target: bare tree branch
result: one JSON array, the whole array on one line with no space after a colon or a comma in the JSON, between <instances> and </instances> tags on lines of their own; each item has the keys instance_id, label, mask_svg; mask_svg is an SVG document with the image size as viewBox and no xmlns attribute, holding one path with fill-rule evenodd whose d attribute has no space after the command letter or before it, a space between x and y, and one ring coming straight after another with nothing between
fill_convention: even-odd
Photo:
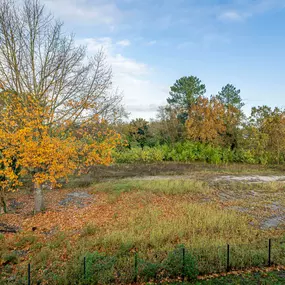
<instances>
[{"instance_id":1,"label":"bare tree branch","mask_svg":"<svg viewBox=\"0 0 285 285\"><path fill-rule=\"evenodd\" d=\"M31 94L44 105L50 105L50 113L51 123L67 119L73 121L96 114L101 115L105 118L111 118L121 106L122 95L112 90L112 71L106 60L104 52L101 48L93 58L87 58L85 46L77 46L73 35L65 35L62 30L63 23L54 19L53 15L45 12L44 6L40 4L39 0L25 0L21 8L17 7L13 0L0 0L0 91L12 90L25 100L25 94Z\"/></svg>"}]
</instances>

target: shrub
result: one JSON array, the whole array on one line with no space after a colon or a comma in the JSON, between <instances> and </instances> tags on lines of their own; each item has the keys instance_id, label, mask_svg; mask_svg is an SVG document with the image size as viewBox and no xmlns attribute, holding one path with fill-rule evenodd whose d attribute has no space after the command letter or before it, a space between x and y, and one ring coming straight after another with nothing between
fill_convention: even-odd
<instances>
[{"instance_id":1,"label":"shrub","mask_svg":"<svg viewBox=\"0 0 285 285\"><path fill-rule=\"evenodd\" d=\"M121 148L113 153L113 157L117 163L132 163L143 162L147 163L165 161L190 162L198 161L216 164L228 163L232 162L254 164L260 164L277 163L278 161L275 156L267 152L258 153L254 150L245 150L241 148L239 149L233 150L219 146L215 146L208 144L198 142L187 141L175 143L174 145L163 145L152 147L153 148L147 147L142 150L140 147L134 147L130 149L123 149ZM284 162L281 158L280 163Z\"/></svg>"},{"instance_id":2,"label":"shrub","mask_svg":"<svg viewBox=\"0 0 285 285\"><path fill-rule=\"evenodd\" d=\"M126 149L122 151L120 151L114 152L113 156L118 163L125 163L146 162L156 162L163 161L164 159L164 152L162 148L160 147L152 147L154 148L147 147L142 150L141 148L136 147L131 149Z\"/></svg>"},{"instance_id":3,"label":"shrub","mask_svg":"<svg viewBox=\"0 0 285 285\"><path fill-rule=\"evenodd\" d=\"M139 277L141 280L146 282L151 280L155 280L157 277L157 276L161 270L162 266L160 264L156 263L149 262L142 259L139 259L139 268L138 273Z\"/></svg>"},{"instance_id":4,"label":"shrub","mask_svg":"<svg viewBox=\"0 0 285 285\"><path fill-rule=\"evenodd\" d=\"M188 280L192 280L196 279L198 275L198 271L196 262L192 255L181 245L178 245L173 251L169 253L166 259L163 263L163 266L166 271L166 276L171 278L175 278L180 277L184 275ZM185 250L184 261L183 260L183 249Z\"/></svg>"},{"instance_id":5,"label":"shrub","mask_svg":"<svg viewBox=\"0 0 285 285\"><path fill-rule=\"evenodd\" d=\"M18 258L16 254L17 253L10 253L3 256L4 265L5 264L17 264L18 262Z\"/></svg>"},{"instance_id":6,"label":"shrub","mask_svg":"<svg viewBox=\"0 0 285 285\"><path fill-rule=\"evenodd\" d=\"M92 224L87 224L83 229L81 235L82 237L91 236L97 233L98 231L98 229L96 225Z\"/></svg>"},{"instance_id":7,"label":"shrub","mask_svg":"<svg viewBox=\"0 0 285 285\"><path fill-rule=\"evenodd\" d=\"M78 262L74 261L68 265L66 273L66 283L69 284L109 284L115 281L115 261L116 261L114 257L105 255L106 254L101 254L97 252L92 253L88 253L79 257ZM86 259L86 278L84 278L84 256Z\"/></svg>"},{"instance_id":8,"label":"shrub","mask_svg":"<svg viewBox=\"0 0 285 285\"><path fill-rule=\"evenodd\" d=\"M34 244L37 240L37 237L29 234L28 234L26 235L25 235L21 237L20 237L19 241L15 243L16 246L20 248L30 245Z\"/></svg>"}]
</instances>

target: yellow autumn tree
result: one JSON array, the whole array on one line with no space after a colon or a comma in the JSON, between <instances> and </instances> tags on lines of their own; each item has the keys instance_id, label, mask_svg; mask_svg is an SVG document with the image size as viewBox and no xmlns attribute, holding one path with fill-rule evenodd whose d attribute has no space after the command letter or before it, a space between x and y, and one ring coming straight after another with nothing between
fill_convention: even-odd
<instances>
[{"instance_id":1,"label":"yellow autumn tree","mask_svg":"<svg viewBox=\"0 0 285 285\"><path fill-rule=\"evenodd\" d=\"M65 178L76 171L85 172L93 165L98 164L109 164L112 160L111 151L119 142L119 136L114 132L106 128L102 131L98 132L90 131L90 126L103 124L96 114L91 121L89 115L87 121L82 118L75 129L73 120L60 121L60 124L50 124L50 120L48 106L43 106L40 102L35 100L33 96L25 95L25 101L23 105L21 97L14 93L6 92L4 98L6 102L1 112L0 133L0 150L1 152L0 163L3 166L1 175L5 178L0 184L1 188L2 197L4 197L4 192L11 189L19 183L19 176L27 174L31 175L34 183L35 203L35 212L41 211L44 207L42 190L42 186L46 181L57 185L58 179ZM13 168L13 159L15 160L14 165L21 169L17 175Z\"/></svg>"},{"instance_id":2,"label":"yellow autumn tree","mask_svg":"<svg viewBox=\"0 0 285 285\"><path fill-rule=\"evenodd\" d=\"M262 127L263 132L267 134L268 138L268 143L267 147L274 156L274 160L279 164L280 164L281 160L284 160L285 150L285 114L284 110L280 110L279 108L275 108L268 117L264 118L263 122Z\"/></svg>"},{"instance_id":3,"label":"yellow autumn tree","mask_svg":"<svg viewBox=\"0 0 285 285\"><path fill-rule=\"evenodd\" d=\"M186 122L186 132L188 138L196 141L205 142L216 142L225 131L226 129L225 120L226 112L225 107L217 98L213 96L209 99L205 97L200 96L194 104L192 104L189 110L188 120Z\"/></svg>"},{"instance_id":4,"label":"yellow autumn tree","mask_svg":"<svg viewBox=\"0 0 285 285\"><path fill-rule=\"evenodd\" d=\"M20 169L17 164L17 159L16 161L17 153L16 148L13 148L11 142L11 137L4 131L0 127L0 214L4 212L5 213L7 212L7 208L6 204L5 193L10 190L16 189L16 187L20 185L18 178L19 173Z\"/></svg>"},{"instance_id":5,"label":"yellow autumn tree","mask_svg":"<svg viewBox=\"0 0 285 285\"><path fill-rule=\"evenodd\" d=\"M32 175L35 187L36 207L37 212L42 206L43 202L41 186L44 181L55 182L62 176L66 177L75 170L87 171L91 164L102 163L109 163L111 159L111 150L117 142L117 135L107 128L103 118L110 121L115 121L125 113L121 104L122 96L112 84L112 70L107 61L102 49L92 56L87 55L87 46L75 44L74 35L69 35L64 32L63 23L55 19L38 0L33 1L27 0L20 1L0 0L0 114L1 118L0 147L1 159L0 164L1 196L4 202L4 193L9 189L14 189L19 181L18 177L27 173ZM90 132L92 124L96 126L96 131Z\"/></svg>"}]
</instances>

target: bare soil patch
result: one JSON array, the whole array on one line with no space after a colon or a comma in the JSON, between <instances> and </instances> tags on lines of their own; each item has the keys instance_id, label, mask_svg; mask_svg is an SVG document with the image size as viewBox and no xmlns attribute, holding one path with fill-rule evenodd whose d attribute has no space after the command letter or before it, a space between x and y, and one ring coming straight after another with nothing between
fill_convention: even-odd
<instances>
[{"instance_id":1,"label":"bare soil patch","mask_svg":"<svg viewBox=\"0 0 285 285\"><path fill-rule=\"evenodd\" d=\"M284 181L285 183L285 175L275 176L277 175L244 175L236 176L232 175L229 175L225 176L220 176L215 178L215 181L238 181L250 183L263 182L267 182Z\"/></svg>"}]
</instances>

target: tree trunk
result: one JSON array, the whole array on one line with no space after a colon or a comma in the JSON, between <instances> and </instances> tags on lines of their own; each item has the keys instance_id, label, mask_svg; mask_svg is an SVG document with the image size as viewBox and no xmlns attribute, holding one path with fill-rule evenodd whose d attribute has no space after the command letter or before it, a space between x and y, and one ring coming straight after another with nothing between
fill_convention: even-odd
<instances>
[{"instance_id":1,"label":"tree trunk","mask_svg":"<svg viewBox=\"0 0 285 285\"><path fill-rule=\"evenodd\" d=\"M35 213L42 212L40 211L44 210L44 203L43 198L42 185L38 183L35 182L34 185L34 195L35 207L34 209Z\"/></svg>"},{"instance_id":2,"label":"tree trunk","mask_svg":"<svg viewBox=\"0 0 285 285\"><path fill-rule=\"evenodd\" d=\"M3 214L5 214L4 208L2 204L0 202L0 215Z\"/></svg>"},{"instance_id":3,"label":"tree trunk","mask_svg":"<svg viewBox=\"0 0 285 285\"><path fill-rule=\"evenodd\" d=\"M1 195L0 198L0 214L7 213L7 206L5 196L6 195L2 192L0 195Z\"/></svg>"}]
</instances>

